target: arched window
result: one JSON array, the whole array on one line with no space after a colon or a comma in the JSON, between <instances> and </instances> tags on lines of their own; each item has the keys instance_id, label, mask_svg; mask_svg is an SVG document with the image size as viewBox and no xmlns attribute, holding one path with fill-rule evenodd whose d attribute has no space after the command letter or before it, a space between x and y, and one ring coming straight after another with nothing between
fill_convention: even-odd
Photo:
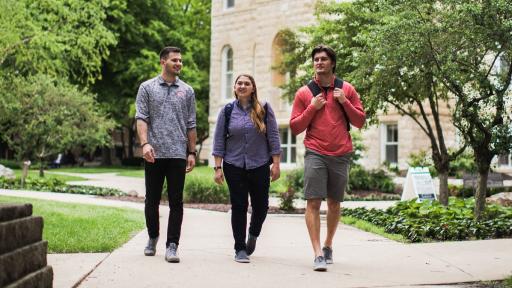
<instances>
[{"instance_id":1,"label":"arched window","mask_svg":"<svg viewBox=\"0 0 512 288\"><path fill-rule=\"evenodd\" d=\"M224 9L226 9L233 8L235 4L235 0L224 0Z\"/></svg>"},{"instance_id":2,"label":"arched window","mask_svg":"<svg viewBox=\"0 0 512 288\"><path fill-rule=\"evenodd\" d=\"M233 83L233 50L229 45L224 47L222 51L221 76L221 95L223 99L229 99L232 97Z\"/></svg>"}]
</instances>

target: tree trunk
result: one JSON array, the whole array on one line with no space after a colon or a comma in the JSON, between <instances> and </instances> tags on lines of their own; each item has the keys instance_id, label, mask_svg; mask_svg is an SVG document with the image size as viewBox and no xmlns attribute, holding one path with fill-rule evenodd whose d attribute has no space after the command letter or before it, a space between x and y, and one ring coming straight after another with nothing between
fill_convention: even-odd
<instances>
[{"instance_id":1,"label":"tree trunk","mask_svg":"<svg viewBox=\"0 0 512 288\"><path fill-rule=\"evenodd\" d=\"M23 166L22 167L21 185L22 188L24 188L26 177L27 179L30 163L30 161L28 160L24 160L22 163Z\"/></svg>"},{"instance_id":2,"label":"tree trunk","mask_svg":"<svg viewBox=\"0 0 512 288\"><path fill-rule=\"evenodd\" d=\"M102 158L101 165L104 166L110 166L112 165L112 161L110 148L106 147L103 147L102 150Z\"/></svg>"},{"instance_id":3,"label":"tree trunk","mask_svg":"<svg viewBox=\"0 0 512 288\"><path fill-rule=\"evenodd\" d=\"M131 124L128 128L129 134L129 139L128 147L129 145L128 154L128 158L133 158L134 156L135 135L134 126L134 120L132 120L132 126Z\"/></svg>"},{"instance_id":4,"label":"tree trunk","mask_svg":"<svg viewBox=\"0 0 512 288\"><path fill-rule=\"evenodd\" d=\"M40 160L39 171L39 177L44 177L44 159L42 158L38 159Z\"/></svg>"},{"instance_id":5,"label":"tree trunk","mask_svg":"<svg viewBox=\"0 0 512 288\"><path fill-rule=\"evenodd\" d=\"M477 187L475 195L475 206L474 213L475 219L480 219L485 209L487 186L487 182L489 169L484 169L486 170L479 170L478 180Z\"/></svg>"},{"instance_id":6,"label":"tree trunk","mask_svg":"<svg viewBox=\"0 0 512 288\"><path fill-rule=\"evenodd\" d=\"M439 201L442 205L447 206L448 204L448 197L449 199L448 190L448 170L444 171L438 171L439 175L439 179L440 183L439 184Z\"/></svg>"}]
</instances>

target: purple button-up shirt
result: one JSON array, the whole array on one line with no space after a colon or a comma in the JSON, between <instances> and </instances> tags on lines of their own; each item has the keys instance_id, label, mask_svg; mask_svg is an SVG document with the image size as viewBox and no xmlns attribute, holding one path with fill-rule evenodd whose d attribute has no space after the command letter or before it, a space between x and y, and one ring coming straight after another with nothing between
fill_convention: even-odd
<instances>
[{"instance_id":1,"label":"purple button-up shirt","mask_svg":"<svg viewBox=\"0 0 512 288\"><path fill-rule=\"evenodd\" d=\"M223 108L218 116L214 137L213 151L212 155L220 157L226 162L240 168L253 169L262 166L267 163L272 155L280 155L281 153L279 133L275 116L270 104L267 103L267 134L259 133L251 120L250 115L251 110L250 106L246 111L236 99L230 118L229 125L230 138L225 139L225 109ZM268 138L268 146L267 143L267 136Z\"/></svg>"}]
</instances>

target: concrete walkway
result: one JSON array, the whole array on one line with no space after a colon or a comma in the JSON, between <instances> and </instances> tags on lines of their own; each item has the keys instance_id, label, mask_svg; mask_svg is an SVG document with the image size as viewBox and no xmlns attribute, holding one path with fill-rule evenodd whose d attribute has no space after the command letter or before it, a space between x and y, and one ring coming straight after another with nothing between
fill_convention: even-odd
<instances>
[{"instance_id":1,"label":"concrete walkway","mask_svg":"<svg viewBox=\"0 0 512 288\"><path fill-rule=\"evenodd\" d=\"M335 264L330 265L327 273L313 272L312 266L313 257L303 216L269 215L266 221L254 255L250 264L240 264L233 261L233 242L230 225L230 213L185 209L185 213L180 248L181 263L173 265L164 261L165 235L159 242L156 257L146 257L142 254L147 238L146 232L142 231L120 248L108 255L91 254L87 269L79 269L88 254L78 254L74 257L48 256L49 261L55 271L55 287L67 287L60 283L73 283L67 279L73 276L78 281L91 271L78 287L283 287L411 287L422 285L442 284L502 279L512 274L512 239L419 244L402 244L340 224L334 243ZM37 194L42 198L46 197L53 200L123 207L142 208L142 204L96 198L89 196L52 193L0 190L0 195L11 195L33 197ZM161 231L165 234L168 208L161 205ZM325 223L322 228L325 234Z\"/></svg>"}]
</instances>

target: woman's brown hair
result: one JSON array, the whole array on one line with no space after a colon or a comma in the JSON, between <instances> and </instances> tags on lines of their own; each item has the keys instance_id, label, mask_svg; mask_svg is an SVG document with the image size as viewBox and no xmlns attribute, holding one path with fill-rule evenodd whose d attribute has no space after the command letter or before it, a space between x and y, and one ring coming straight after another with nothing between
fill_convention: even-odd
<instances>
[{"instance_id":1,"label":"woman's brown hair","mask_svg":"<svg viewBox=\"0 0 512 288\"><path fill-rule=\"evenodd\" d=\"M262 106L258 100L257 95L257 89L256 84L254 79L251 75L247 74L241 74L236 77L235 83L235 87L239 78L243 76L248 78L251 82L254 89L251 95L251 112L250 117L258 132L262 133L266 133L266 126L264 122L265 110ZM236 88L235 91L235 96L238 100L238 96L236 93Z\"/></svg>"}]
</instances>

